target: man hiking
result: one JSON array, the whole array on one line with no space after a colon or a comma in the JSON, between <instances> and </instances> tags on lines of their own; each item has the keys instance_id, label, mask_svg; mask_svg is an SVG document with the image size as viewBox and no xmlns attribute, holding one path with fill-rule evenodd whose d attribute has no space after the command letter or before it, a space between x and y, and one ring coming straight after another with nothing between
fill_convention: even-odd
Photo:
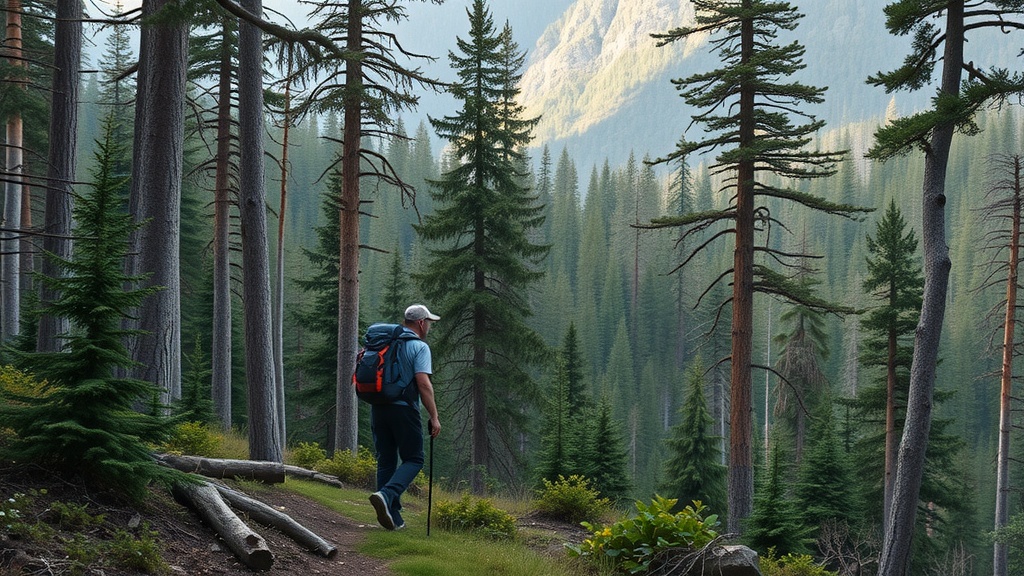
<instances>
[{"instance_id":1,"label":"man hiking","mask_svg":"<svg viewBox=\"0 0 1024 576\"><path fill-rule=\"evenodd\" d=\"M405 398L392 403L371 405L371 427L377 461L377 491L370 495L369 499L376 512L378 521L387 531L406 527L401 515L401 496L422 468L424 463L423 433L420 412L421 403L428 413L428 432L433 439L440 434L440 425L430 376L432 372L432 360L430 348L424 340L433 322L441 319L421 304L414 304L405 309L403 331L414 334L415 338L402 339L402 345L397 349L398 377L412 388Z\"/></svg>"}]
</instances>

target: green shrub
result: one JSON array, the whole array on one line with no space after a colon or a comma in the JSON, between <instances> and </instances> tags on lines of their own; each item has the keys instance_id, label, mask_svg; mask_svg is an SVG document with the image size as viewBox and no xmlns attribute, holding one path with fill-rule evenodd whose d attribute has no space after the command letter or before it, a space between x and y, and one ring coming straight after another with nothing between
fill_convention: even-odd
<instances>
[{"instance_id":1,"label":"green shrub","mask_svg":"<svg viewBox=\"0 0 1024 576\"><path fill-rule=\"evenodd\" d=\"M82 504L66 503L55 501L50 504L48 516L58 528L63 529L79 530L104 524L105 518L105 514L100 514L94 516L88 513L87 509L87 505Z\"/></svg>"},{"instance_id":2,"label":"green shrub","mask_svg":"<svg viewBox=\"0 0 1024 576\"><path fill-rule=\"evenodd\" d=\"M82 534L74 534L64 542L64 552L70 562L69 571L72 575L80 575L85 573L87 567L99 559L102 550Z\"/></svg>"},{"instance_id":3,"label":"green shrub","mask_svg":"<svg viewBox=\"0 0 1024 576\"><path fill-rule=\"evenodd\" d=\"M11 539L40 542L51 538L55 530L40 520L30 518L23 512L29 509L35 498L47 494L45 489L38 490L32 489L27 493L17 493L6 499L0 501L0 528Z\"/></svg>"},{"instance_id":4,"label":"green shrub","mask_svg":"<svg viewBox=\"0 0 1024 576\"><path fill-rule=\"evenodd\" d=\"M649 506L636 502L638 513L635 517L621 521L599 530L586 521L582 524L594 533L579 546L568 546L571 555L591 559L598 563L610 562L615 570L631 573L646 572L663 552L673 549L685 549L698 550L714 540L718 535L714 528L718 523L717 515L702 516L706 508L698 500L678 513L671 513L678 499L667 499L656 495Z\"/></svg>"},{"instance_id":5,"label":"green shrub","mask_svg":"<svg viewBox=\"0 0 1024 576\"><path fill-rule=\"evenodd\" d=\"M220 448L222 437L210 429L206 424L199 422L186 422L175 427L170 438L163 447L165 451L178 454L183 454L206 457L214 457Z\"/></svg>"},{"instance_id":6,"label":"green shrub","mask_svg":"<svg viewBox=\"0 0 1024 576\"><path fill-rule=\"evenodd\" d=\"M801 555L787 554L780 558L776 558L774 548L768 550L767 555L760 557L759 562L761 571L764 576L838 576L837 572L830 571L819 565L815 564L814 559L808 555Z\"/></svg>"},{"instance_id":7,"label":"green shrub","mask_svg":"<svg viewBox=\"0 0 1024 576\"><path fill-rule=\"evenodd\" d=\"M320 461L314 468L317 471L336 476L343 482L368 489L374 489L376 485L376 462L371 452L365 447L360 447L358 455L353 455L349 450L336 450L333 458Z\"/></svg>"},{"instance_id":8,"label":"green shrub","mask_svg":"<svg viewBox=\"0 0 1024 576\"><path fill-rule=\"evenodd\" d=\"M292 464L307 469L313 469L321 462L326 459L326 451L319 446L316 442L310 443L302 442L297 447L292 449L290 459Z\"/></svg>"},{"instance_id":9,"label":"green shrub","mask_svg":"<svg viewBox=\"0 0 1024 576\"><path fill-rule=\"evenodd\" d=\"M537 510L542 514L549 517L573 523L584 521L595 521L606 511L610 508L611 504L607 498L601 498L599 491L592 487L590 481L581 475L571 475L568 479L560 474L556 483L543 478L544 489L538 490Z\"/></svg>"},{"instance_id":10,"label":"green shrub","mask_svg":"<svg viewBox=\"0 0 1024 576\"><path fill-rule=\"evenodd\" d=\"M159 545L155 539L157 533L149 528L148 523L144 523L141 528L137 537L125 530L117 530L107 552L107 558L114 566L124 569L141 571L151 574L160 574L168 572L168 567L161 557Z\"/></svg>"},{"instance_id":11,"label":"green shrub","mask_svg":"<svg viewBox=\"0 0 1024 576\"><path fill-rule=\"evenodd\" d=\"M451 531L461 531L481 534L490 539L503 540L514 538L517 530L515 518L508 513L498 508L488 499L473 499L467 495L455 502L446 500L438 502L435 508L438 527Z\"/></svg>"}]
</instances>

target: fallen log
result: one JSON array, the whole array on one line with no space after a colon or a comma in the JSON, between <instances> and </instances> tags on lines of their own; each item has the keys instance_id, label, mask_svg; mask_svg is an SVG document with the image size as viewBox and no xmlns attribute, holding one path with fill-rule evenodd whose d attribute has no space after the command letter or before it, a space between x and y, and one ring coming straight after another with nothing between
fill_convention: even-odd
<instances>
[{"instance_id":1,"label":"fallen log","mask_svg":"<svg viewBox=\"0 0 1024 576\"><path fill-rule=\"evenodd\" d=\"M340 488L347 487L337 476L335 476L300 467L286 464L283 469L287 475L319 482Z\"/></svg>"},{"instance_id":2,"label":"fallen log","mask_svg":"<svg viewBox=\"0 0 1024 576\"><path fill-rule=\"evenodd\" d=\"M272 567L274 558L265 541L260 535L252 531L228 506L221 497L219 491L212 485L208 483L195 484L182 482L174 485L173 492L176 498L183 501L197 513L206 523L210 525L227 546L244 565L255 570L268 570Z\"/></svg>"},{"instance_id":3,"label":"fallen log","mask_svg":"<svg viewBox=\"0 0 1024 576\"><path fill-rule=\"evenodd\" d=\"M308 550L321 555L329 559L334 557L337 553L337 547L322 538L297 522L288 515L281 512L268 505L222 485L213 484L221 495L232 507L248 514L249 518L262 525L272 527L280 531Z\"/></svg>"},{"instance_id":4,"label":"fallen log","mask_svg":"<svg viewBox=\"0 0 1024 576\"><path fill-rule=\"evenodd\" d=\"M255 480L267 483L283 483L285 479L285 466L278 462L206 458L202 457L168 454L158 454L154 456L158 462L172 468L185 472L198 474L214 478L229 478Z\"/></svg>"}]
</instances>

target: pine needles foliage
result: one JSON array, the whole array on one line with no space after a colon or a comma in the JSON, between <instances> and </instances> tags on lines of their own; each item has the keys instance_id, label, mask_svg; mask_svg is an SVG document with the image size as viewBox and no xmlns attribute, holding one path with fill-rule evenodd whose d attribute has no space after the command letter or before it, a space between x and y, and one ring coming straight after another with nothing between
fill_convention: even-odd
<instances>
[{"instance_id":1,"label":"pine needles foliage","mask_svg":"<svg viewBox=\"0 0 1024 576\"><path fill-rule=\"evenodd\" d=\"M15 353L17 367L33 375L43 387L39 395L26 395L4 390L5 403L0 409L0 422L18 434L3 450L6 460L35 463L67 476L80 476L99 487L115 489L133 498L141 499L149 481L173 478L177 474L154 463L149 446L165 440L171 428L167 419L159 414L143 413L133 409L149 402L159 394L151 383L118 375L134 366L123 341L132 331L122 328L122 322L154 289L135 289L141 279L123 273L130 233L138 227L126 212L121 194L123 182L113 171L120 143L113 140L113 122L106 122L103 141L98 142L97 163L91 192L77 197L74 213L77 224L73 259L64 261L49 253L61 269L61 276L40 278L60 294L47 312L70 319L72 330L60 336L63 342L59 352Z\"/></svg>"}]
</instances>

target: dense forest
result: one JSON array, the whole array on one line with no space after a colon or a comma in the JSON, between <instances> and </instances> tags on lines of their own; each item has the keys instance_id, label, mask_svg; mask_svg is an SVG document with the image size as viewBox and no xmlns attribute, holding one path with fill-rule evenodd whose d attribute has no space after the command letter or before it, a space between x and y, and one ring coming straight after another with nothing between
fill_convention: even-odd
<instances>
[{"instance_id":1,"label":"dense forest","mask_svg":"<svg viewBox=\"0 0 1024 576\"><path fill-rule=\"evenodd\" d=\"M111 13L112 31L97 63L80 65L82 82L70 92L76 110L58 119L51 91L62 79L44 63L63 57L62 2L7 0L0 114L7 120L2 264L4 361L61 349L42 335L85 327L50 324L47 298L32 272L49 275L39 248L73 262L71 247L52 241L85 238L82 217L52 223L55 200L85 197L102 174L138 224L117 283L141 282L144 296L163 303L118 334L144 341L158 333L165 353L135 343L125 370L157 387L156 401L208 423L249 433L253 459L280 459L283 450L312 441L333 451L371 447L367 406L342 399L359 337L370 322L397 322L406 305L420 301L442 314L431 340L443 435L437 443L436 477L478 493L528 494L544 480L581 473L621 506L659 494L702 501L763 548L821 555L852 549L866 565L891 548L889 518L908 517L914 534L909 573L922 574L1000 573L991 530L1002 512L1010 568L1024 566L1024 550L1012 541L1024 527L1019 401L1011 390L1020 344L1014 342L1018 251L1024 118L1013 104L1022 92L1019 76L970 65L957 118L878 111L875 122L827 127L806 119L805 133L761 119L793 140L775 150L789 162L817 161L820 171L799 171L776 157L760 157L751 227L749 304L738 299L743 159L723 159L729 140L713 141L702 151L697 121L674 150L631 150L625 164L577 165L572 148L553 149L531 138L532 120L515 103L524 55L506 28L495 27L480 0L467 13L493 52L481 56L495 69L488 136L496 201L473 186L464 123L481 95L453 89L463 109L407 127L399 111L415 107L415 92L450 89L391 59L410 57L383 41L352 47L350 7L362 6L366 37L384 38L402 4L370 1L324 5L313 12L320 25L306 36L264 25L266 71L240 57L257 27L215 2L195 4L189 27L175 14L143 24L142 54L131 53L129 14ZM731 519L736 461L737 306L750 313L745 379L753 508ZM931 384L915 371L928 363L919 356L936 285L925 242L948 245L948 281ZM919 489L902 505L896 452L902 467L915 398L930 409ZM934 136L947 124L954 130L943 172L944 236L937 236L921 191L933 177ZM927 35L958 3L902 2L919 20L893 27ZM381 51L360 74L367 82L358 98L343 83L352 50ZM786 2L694 2L712 16L737 5L788 13ZM776 25L801 38L797 21L761 14L754 18L769 45ZM667 23L663 42L672 42L672 26L701 26L740 38L739 27L710 17L702 23ZM775 83L800 72L799 52L774 54L794 67L764 70ZM150 120L142 106L179 106L175 125ZM176 36L179 64L144 62ZM474 269L489 279L478 291L458 267L475 250ZM986 2L1016 24L1022 27L1020 2ZM182 75L180 102L161 100L172 70ZM814 101L811 88L786 83L783 96ZM466 75L478 54L468 50L449 58ZM715 106L681 81L676 86L694 105ZM495 235L489 243L472 243L474 224ZM71 118L78 133L69 138L57 124ZM881 74L877 89L895 89L897 80ZM740 56L724 43L721 67ZM142 13L153 14L168 2L146 1ZM922 131L912 136L887 134L885 127ZM176 130L178 143L151 141ZM904 573L892 567L884 557L879 573Z\"/></svg>"}]
</instances>

